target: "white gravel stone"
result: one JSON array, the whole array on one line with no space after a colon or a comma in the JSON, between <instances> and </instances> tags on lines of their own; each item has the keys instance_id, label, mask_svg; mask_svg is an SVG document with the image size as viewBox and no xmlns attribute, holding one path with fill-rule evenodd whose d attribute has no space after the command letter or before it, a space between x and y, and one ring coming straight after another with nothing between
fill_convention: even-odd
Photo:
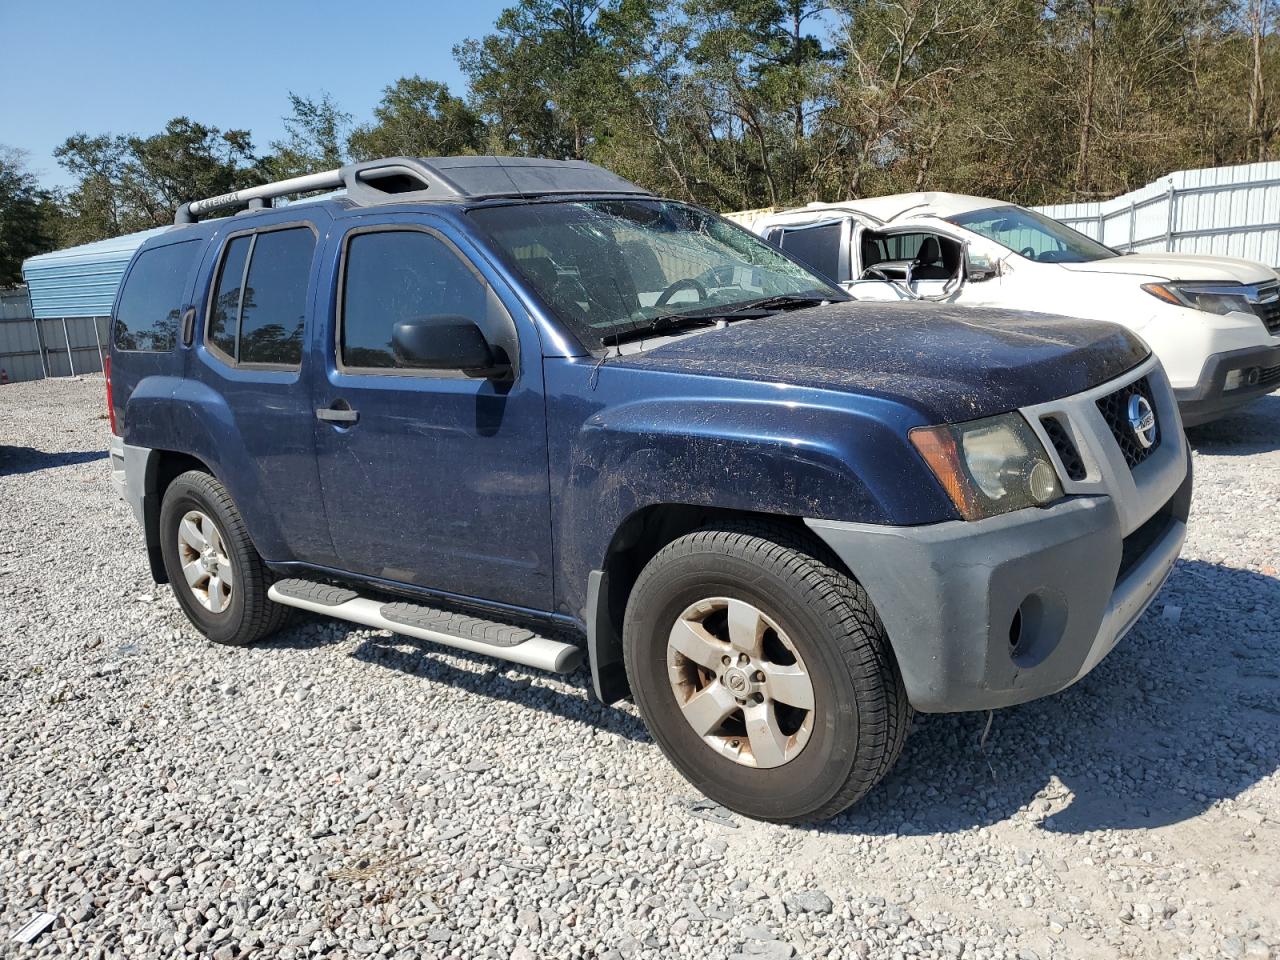
<instances>
[{"instance_id":1,"label":"white gravel stone","mask_svg":"<svg viewBox=\"0 0 1280 960\"><path fill-rule=\"evenodd\" d=\"M1280 665L1280 397L1193 433L1197 490L1184 556L1152 610L1091 675L1057 696L998 713L983 744L984 714L918 716L898 768L861 805L827 824L787 827L754 822L700 801L651 744L633 708L605 709L590 701L587 674L559 679L336 622L302 618L271 641L250 649L218 648L194 633L166 588L152 585L138 528L109 485L102 380L90 378L0 386L0 921L0 958L308 957L661 958L785 957L1144 958L1231 956L1280 960ZM47 911L58 919L26 947L9 939L29 918ZM823 895L826 910L793 910L797 895Z\"/></svg>"}]
</instances>

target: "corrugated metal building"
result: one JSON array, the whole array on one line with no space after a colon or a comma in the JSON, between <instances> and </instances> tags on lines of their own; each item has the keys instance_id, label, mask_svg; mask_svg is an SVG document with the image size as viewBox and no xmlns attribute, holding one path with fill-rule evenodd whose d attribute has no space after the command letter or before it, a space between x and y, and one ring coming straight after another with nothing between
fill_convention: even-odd
<instances>
[{"instance_id":1,"label":"corrugated metal building","mask_svg":"<svg viewBox=\"0 0 1280 960\"><path fill-rule=\"evenodd\" d=\"M13 361L15 369L9 371L10 380L32 379L44 376L62 376L101 371L106 348L110 313L122 276L134 252L146 239L172 228L163 227L35 256L23 262L23 273L30 305L23 324L4 322L9 328L0 340L0 366Z\"/></svg>"},{"instance_id":2,"label":"corrugated metal building","mask_svg":"<svg viewBox=\"0 0 1280 960\"><path fill-rule=\"evenodd\" d=\"M1036 209L1116 249L1126 252L1178 252L1240 257L1280 267L1280 162L1271 162L1174 172L1151 184L1108 201L1046 206Z\"/></svg>"}]
</instances>

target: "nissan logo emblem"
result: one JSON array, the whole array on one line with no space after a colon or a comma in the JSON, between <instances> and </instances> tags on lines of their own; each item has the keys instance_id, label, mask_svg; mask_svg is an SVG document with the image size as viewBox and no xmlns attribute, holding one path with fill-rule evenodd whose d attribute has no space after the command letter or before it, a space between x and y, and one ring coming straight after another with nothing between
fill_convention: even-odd
<instances>
[{"instance_id":1,"label":"nissan logo emblem","mask_svg":"<svg viewBox=\"0 0 1280 960\"><path fill-rule=\"evenodd\" d=\"M1151 448L1156 442L1158 434L1154 411L1149 401L1143 396L1139 394L1134 394L1129 398L1127 410L1128 421L1139 444L1145 449Z\"/></svg>"}]
</instances>

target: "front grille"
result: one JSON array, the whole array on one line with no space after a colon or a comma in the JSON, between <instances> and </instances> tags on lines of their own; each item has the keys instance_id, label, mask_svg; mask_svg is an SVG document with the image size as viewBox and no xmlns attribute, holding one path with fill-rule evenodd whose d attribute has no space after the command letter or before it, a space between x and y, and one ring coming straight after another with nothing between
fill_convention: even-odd
<instances>
[{"instance_id":1,"label":"front grille","mask_svg":"<svg viewBox=\"0 0 1280 960\"><path fill-rule=\"evenodd\" d=\"M1268 332L1273 335L1280 336L1280 284L1259 290L1259 295L1264 297L1272 295L1277 295L1268 302L1258 302L1254 304L1254 310L1261 319Z\"/></svg>"},{"instance_id":2,"label":"front grille","mask_svg":"<svg viewBox=\"0 0 1280 960\"><path fill-rule=\"evenodd\" d=\"M1112 434L1120 448L1128 465L1132 469L1149 457L1160 445L1164 426L1156 419L1156 440L1149 448L1142 445L1129 422L1128 405L1131 397L1136 394L1144 397L1154 412L1155 404L1147 377L1142 377L1109 395L1098 400L1097 405Z\"/></svg>"},{"instance_id":3,"label":"front grille","mask_svg":"<svg viewBox=\"0 0 1280 960\"><path fill-rule=\"evenodd\" d=\"M1074 442L1066 428L1057 416L1046 416L1041 418L1041 422L1050 440L1062 463L1068 478L1073 481L1081 481L1085 479L1087 472L1083 461Z\"/></svg>"},{"instance_id":4,"label":"front grille","mask_svg":"<svg viewBox=\"0 0 1280 960\"><path fill-rule=\"evenodd\" d=\"M1280 384L1280 364L1265 368L1261 368L1258 381L1258 385L1263 386L1268 386Z\"/></svg>"}]
</instances>

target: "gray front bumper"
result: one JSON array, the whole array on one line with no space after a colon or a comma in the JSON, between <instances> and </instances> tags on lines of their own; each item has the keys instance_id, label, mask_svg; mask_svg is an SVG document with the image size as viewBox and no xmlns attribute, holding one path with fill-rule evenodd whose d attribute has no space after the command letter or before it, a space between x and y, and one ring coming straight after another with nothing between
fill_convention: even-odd
<instances>
[{"instance_id":1,"label":"gray front bumper","mask_svg":"<svg viewBox=\"0 0 1280 960\"><path fill-rule=\"evenodd\" d=\"M869 595L886 628L913 708L929 713L1006 707L1057 692L1089 672L1131 627L1160 589L1173 567L1185 536L1186 507L1176 503L1151 521L1159 524L1150 543L1119 577L1123 545L1117 513L1109 497L1083 497L1043 510L1025 510L978 522L957 521L921 527L892 527L812 520L808 525L837 553ZM1010 643L1016 617L1020 622L1016 646Z\"/></svg>"}]
</instances>

